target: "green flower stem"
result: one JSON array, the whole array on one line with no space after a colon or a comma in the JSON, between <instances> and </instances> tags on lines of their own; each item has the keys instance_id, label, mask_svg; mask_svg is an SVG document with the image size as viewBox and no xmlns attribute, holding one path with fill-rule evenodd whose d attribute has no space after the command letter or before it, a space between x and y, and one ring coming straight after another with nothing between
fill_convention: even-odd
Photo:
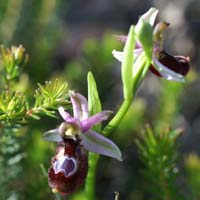
<instances>
[{"instance_id":1,"label":"green flower stem","mask_svg":"<svg viewBox=\"0 0 200 200\"><path fill-rule=\"evenodd\" d=\"M96 183L95 185L96 177L96 170L99 158L99 155L94 153L91 153L90 151L89 156L89 168L86 181L85 188L85 200L94 200L95 198L95 187Z\"/></svg>"},{"instance_id":2,"label":"green flower stem","mask_svg":"<svg viewBox=\"0 0 200 200\"><path fill-rule=\"evenodd\" d=\"M140 58L142 59L138 59L138 63L137 60L135 64L138 64L138 69L135 74L133 78L133 82L132 95L127 98L125 98L121 106L118 111L114 117L103 130L103 134L107 136L113 131L124 117L128 110L133 100L136 93L138 87L141 83L145 76L148 70L150 63L151 62L146 61L146 58L144 53L142 53Z\"/></svg>"},{"instance_id":3,"label":"green flower stem","mask_svg":"<svg viewBox=\"0 0 200 200\"><path fill-rule=\"evenodd\" d=\"M122 104L118 111L114 117L103 130L103 134L107 136L113 131L124 117L128 110L133 100L133 98L135 94L134 93L136 92L134 92L132 97L128 98L130 99L125 99Z\"/></svg>"}]
</instances>

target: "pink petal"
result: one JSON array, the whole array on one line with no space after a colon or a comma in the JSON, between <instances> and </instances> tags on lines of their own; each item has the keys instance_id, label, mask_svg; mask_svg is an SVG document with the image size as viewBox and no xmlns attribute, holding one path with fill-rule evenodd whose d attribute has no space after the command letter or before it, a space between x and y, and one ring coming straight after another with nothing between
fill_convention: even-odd
<instances>
[{"instance_id":1,"label":"pink petal","mask_svg":"<svg viewBox=\"0 0 200 200\"><path fill-rule=\"evenodd\" d=\"M103 111L92 116L87 119L83 120L80 122L82 131L85 132L87 131L95 125L101 123L103 121L107 120L108 118L112 113L112 111L106 110L108 111Z\"/></svg>"},{"instance_id":2,"label":"pink petal","mask_svg":"<svg viewBox=\"0 0 200 200\"><path fill-rule=\"evenodd\" d=\"M88 103L85 97L78 93L73 92L75 91L71 91L69 92L73 108L74 116L76 118L80 120L87 119L89 115L88 108Z\"/></svg>"},{"instance_id":3,"label":"pink petal","mask_svg":"<svg viewBox=\"0 0 200 200\"><path fill-rule=\"evenodd\" d=\"M119 41L125 43L127 39L127 36L125 35L115 35L114 37ZM135 48L136 49L142 48L142 46L140 42L138 41L136 41Z\"/></svg>"},{"instance_id":4,"label":"pink petal","mask_svg":"<svg viewBox=\"0 0 200 200\"><path fill-rule=\"evenodd\" d=\"M121 153L119 149L116 144L115 144L109 139L95 132L90 130L86 134L82 134L82 139L81 144L89 151L93 152L107 156L114 158L120 161L122 161Z\"/></svg>"},{"instance_id":5,"label":"pink petal","mask_svg":"<svg viewBox=\"0 0 200 200\"><path fill-rule=\"evenodd\" d=\"M127 38L127 36L125 35L114 35L115 38L120 41L124 43L126 42Z\"/></svg>"},{"instance_id":6,"label":"pink petal","mask_svg":"<svg viewBox=\"0 0 200 200\"><path fill-rule=\"evenodd\" d=\"M65 122L75 124L73 123L77 124L78 123L78 119L77 119L73 117L67 112L65 111L63 107L59 107L58 109L59 113L65 121Z\"/></svg>"}]
</instances>

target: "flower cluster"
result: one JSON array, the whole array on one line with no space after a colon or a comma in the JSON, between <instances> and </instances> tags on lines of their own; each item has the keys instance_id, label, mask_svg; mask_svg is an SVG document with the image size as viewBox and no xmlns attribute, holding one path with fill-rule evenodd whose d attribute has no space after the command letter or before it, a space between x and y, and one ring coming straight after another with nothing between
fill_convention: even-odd
<instances>
[{"instance_id":1,"label":"flower cluster","mask_svg":"<svg viewBox=\"0 0 200 200\"><path fill-rule=\"evenodd\" d=\"M121 153L119 149L111 140L96 132L92 130L92 127L97 124L100 123L108 118L112 112L108 110L98 113L92 116L89 116L88 105L87 100L81 94L70 91L69 93L73 108L74 115L73 117L61 107L58 108L60 114L65 121L57 128L49 131L44 134L44 140L54 141L58 142L57 154L53 157L52 161L52 165L49 170L49 184L53 189L54 192L59 192L63 194L69 194L75 190L79 186L83 183L87 173L88 164L86 150L108 156L117 159L121 161Z\"/></svg>"}]
</instances>

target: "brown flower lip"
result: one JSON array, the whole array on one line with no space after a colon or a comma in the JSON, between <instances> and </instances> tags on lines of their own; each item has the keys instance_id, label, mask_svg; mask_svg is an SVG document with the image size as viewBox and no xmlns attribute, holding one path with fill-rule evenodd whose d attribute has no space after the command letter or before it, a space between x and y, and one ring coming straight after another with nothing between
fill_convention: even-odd
<instances>
[{"instance_id":1,"label":"brown flower lip","mask_svg":"<svg viewBox=\"0 0 200 200\"><path fill-rule=\"evenodd\" d=\"M48 178L49 184L52 189L53 192L58 192L62 194L63 195L68 195L70 194L83 184L84 181L86 177L88 169L88 158L86 153L82 146L80 145L79 141L76 141L72 139L67 139L63 142L59 143L58 147L57 148L57 153L52 159L52 164L48 172Z\"/></svg>"},{"instance_id":2,"label":"brown flower lip","mask_svg":"<svg viewBox=\"0 0 200 200\"><path fill-rule=\"evenodd\" d=\"M172 56L165 52L166 51L162 51L158 53L157 58L159 61L161 63L167 67L169 69L175 72L184 76L186 76L188 73L190 68L189 61L190 63L190 59L189 57L181 56ZM150 68L149 68L151 72L158 76L162 77L162 75L157 71L155 67L151 64Z\"/></svg>"}]
</instances>

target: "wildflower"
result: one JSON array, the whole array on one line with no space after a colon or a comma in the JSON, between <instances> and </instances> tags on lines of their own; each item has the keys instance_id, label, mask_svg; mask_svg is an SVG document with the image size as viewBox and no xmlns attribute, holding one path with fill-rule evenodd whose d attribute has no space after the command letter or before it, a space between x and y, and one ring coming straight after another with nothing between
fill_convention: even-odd
<instances>
[{"instance_id":1,"label":"wildflower","mask_svg":"<svg viewBox=\"0 0 200 200\"><path fill-rule=\"evenodd\" d=\"M189 58L184 56L172 56L166 53L163 47L163 33L169 25L169 23L163 22L159 22L155 27L153 33L153 46L152 61L149 70L156 75L162 77L167 78L165 79L176 81L183 82L185 81L184 76L186 76L189 70ZM150 26L153 27L157 14L158 14L158 10L154 8L152 8L144 14L140 19L144 20L145 22L149 23ZM144 50L142 44L137 39L134 53L134 55L135 61L139 56ZM119 51L113 50L113 56L122 63L123 59L124 53ZM116 38L122 42L126 42L127 36L123 35L116 36ZM139 25L139 21L137 25L136 26L136 30Z\"/></svg>"},{"instance_id":2,"label":"wildflower","mask_svg":"<svg viewBox=\"0 0 200 200\"><path fill-rule=\"evenodd\" d=\"M58 142L57 154L53 157L52 161L52 165L49 170L49 184L53 189L54 192L60 192L63 194L69 194L82 184L85 178L87 173L88 163L87 156L84 150L86 150L104 155L115 158L121 161L121 153L119 149L112 141L105 137L99 134L92 130L92 127L97 124L100 123L108 118L112 112L107 110L96 114L92 116L89 116L88 105L87 100L81 94L70 91L69 93L72 104L74 116L73 117L60 106L58 110L64 121L58 128L49 131L44 134L44 139Z\"/></svg>"}]
</instances>

